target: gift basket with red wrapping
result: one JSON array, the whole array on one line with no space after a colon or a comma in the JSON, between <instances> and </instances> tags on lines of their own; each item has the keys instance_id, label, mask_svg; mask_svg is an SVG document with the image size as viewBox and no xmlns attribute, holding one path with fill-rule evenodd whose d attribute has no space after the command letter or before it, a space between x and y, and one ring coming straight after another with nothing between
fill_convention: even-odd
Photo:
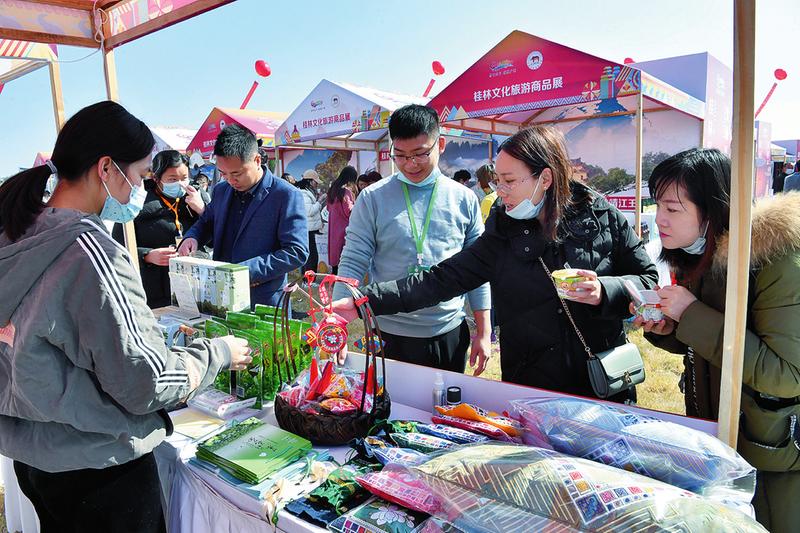
<instances>
[{"instance_id":1,"label":"gift basket with red wrapping","mask_svg":"<svg viewBox=\"0 0 800 533\"><path fill-rule=\"evenodd\" d=\"M289 323L291 294L298 291L308 296L313 326L305 332L304 340L316 350L308 370L302 372L290 383L285 383L275 399L274 412L280 427L310 440L315 444L342 445L355 438L365 437L377 421L388 418L391 404L385 383L385 361L383 357L380 331L367 299L358 290L358 281L329 274L318 274L308 271L302 280L286 286L279 305L280 312L275 317L276 343L279 329L282 333L284 346L282 352L292 365L295 356ZM332 292L336 282L346 287L353 299L360 318L364 326L365 335L361 345L365 353L364 370L345 367L336 363L337 356L347 345L347 321L332 311ZM380 373L378 361L380 356Z\"/></svg>"}]
</instances>

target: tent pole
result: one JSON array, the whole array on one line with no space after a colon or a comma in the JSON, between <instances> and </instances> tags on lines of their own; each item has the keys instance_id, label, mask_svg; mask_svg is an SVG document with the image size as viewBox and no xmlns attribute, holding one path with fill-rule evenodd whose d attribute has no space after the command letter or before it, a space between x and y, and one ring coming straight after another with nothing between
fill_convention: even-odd
<instances>
[{"instance_id":1,"label":"tent pole","mask_svg":"<svg viewBox=\"0 0 800 533\"><path fill-rule=\"evenodd\" d=\"M756 0L736 0L734 4L734 76L733 99L733 130L729 249L737 252L728 254L725 321L724 329L718 436L722 441L735 448L738 436L740 401L746 328L751 239L751 216L753 185L754 151L754 84L756 16Z\"/></svg>"},{"instance_id":2,"label":"tent pole","mask_svg":"<svg viewBox=\"0 0 800 533\"><path fill-rule=\"evenodd\" d=\"M635 216L635 232L641 239L641 224L642 202L642 179L643 139L643 96L640 90L637 94L636 123L636 145L635 168L635 203L636 207Z\"/></svg>"},{"instance_id":3,"label":"tent pole","mask_svg":"<svg viewBox=\"0 0 800 533\"><path fill-rule=\"evenodd\" d=\"M115 58L113 49L105 49L103 52L103 63L107 94L108 100L119 102L119 95L115 62ZM132 264L137 273L139 270L138 251L137 246L134 223L131 221L123 224L123 231L125 246L130 255Z\"/></svg>"},{"instance_id":4,"label":"tent pole","mask_svg":"<svg viewBox=\"0 0 800 533\"><path fill-rule=\"evenodd\" d=\"M53 107L57 132L60 132L65 122L64 104L60 71L60 67L58 63L54 61L48 63L51 86L51 91L53 103Z\"/></svg>"}]
</instances>

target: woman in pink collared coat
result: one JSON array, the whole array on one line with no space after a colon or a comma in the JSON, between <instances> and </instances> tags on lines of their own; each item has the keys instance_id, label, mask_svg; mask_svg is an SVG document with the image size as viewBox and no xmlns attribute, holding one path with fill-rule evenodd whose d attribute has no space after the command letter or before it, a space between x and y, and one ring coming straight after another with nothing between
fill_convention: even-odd
<instances>
[{"instance_id":1,"label":"woman in pink collared coat","mask_svg":"<svg viewBox=\"0 0 800 533\"><path fill-rule=\"evenodd\" d=\"M338 266L345 241L345 234L355 200L356 190L356 183L358 174L355 168L347 165L332 184L327 194L328 224L328 260L335 274L338 270Z\"/></svg>"}]
</instances>

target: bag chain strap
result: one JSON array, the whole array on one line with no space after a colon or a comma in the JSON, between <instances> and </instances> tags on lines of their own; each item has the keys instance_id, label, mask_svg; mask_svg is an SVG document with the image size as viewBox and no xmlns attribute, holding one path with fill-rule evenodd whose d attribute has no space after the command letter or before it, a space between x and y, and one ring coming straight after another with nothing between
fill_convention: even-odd
<instances>
[{"instance_id":1,"label":"bag chain strap","mask_svg":"<svg viewBox=\"0 0 800 533\"><path fill-rule=\"evenodd\" d=\"M566 313L568 318L572 325L578 337L590 359L597 357L591 352L591 350L577 326L564 299L562 299L558 293L558 289L550 271L540 255L539 261L550 279L555 289L559 300Z\"/></svg>"}]
</instances>

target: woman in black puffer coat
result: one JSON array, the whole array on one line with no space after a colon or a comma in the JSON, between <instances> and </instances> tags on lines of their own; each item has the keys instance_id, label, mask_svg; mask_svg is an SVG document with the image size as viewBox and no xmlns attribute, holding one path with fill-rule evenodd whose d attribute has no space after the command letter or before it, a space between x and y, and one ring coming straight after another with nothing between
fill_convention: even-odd
<instances>
[{"instance_id":1,"label":"woman in black puffer coat","mask_svg":"<svg viewBox=\"0 0 800 533\"><path fill-rule=\"evenodd\" d=\"M157 153L152 162L153 179L144 182L147 195L142 209L134 221L140 271L143 286L146 294L148 307L153 309L171 305L171 292L168 267L170 258L177 257L176 248L182 237L200 216L210 200L208 194L189 185L188 157L174 150L168 150ZM115 240L124 245L123 226L116 223L112 233Z\"/></svg>"},{"instance_id":2,"label":"woman in black puffer coat","mask_svg":"<svg viewBox=\"0 0 800 533\"><path fill-rule=\"evenodd\" d=\"M365 286L363 290L377 314L411 312L467 292L489 280L500 333L502 380L583 396L594 396L587 372L587 355L565 314L552 282L540 262L540 257L551 271L563 268L566 262L590 279L577 286L582 290L571 292L570 312L594 354L626 343L622 320L629 316L629 298L623 284L623 279L630 279L641 288L651 289L657 282L657 270L639 239L620 212L596 192L571 178L572 171L562 135L555 129L537 126L520 131L502 144L496 163L498 195L505 205L494 207L488 219L485 232L472 246L425 272L397 281ZM347 318L352 318L350 300L339 300L334 309ZM608 399L616 401L635 400L635 389Z\"/></svg>"}]
</instances>

